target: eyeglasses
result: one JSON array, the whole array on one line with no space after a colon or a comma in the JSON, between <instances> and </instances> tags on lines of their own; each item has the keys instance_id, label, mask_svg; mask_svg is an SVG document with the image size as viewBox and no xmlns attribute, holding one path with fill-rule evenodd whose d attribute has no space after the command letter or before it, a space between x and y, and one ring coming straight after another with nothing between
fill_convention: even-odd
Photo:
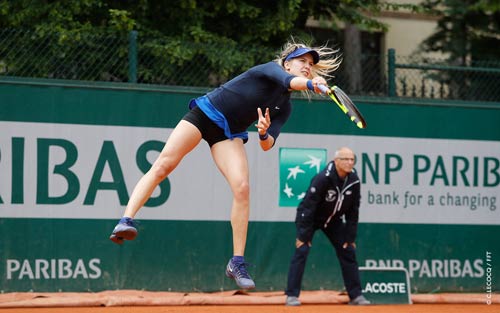
<instances>
[{"instance_id":1,"label":"eyeglasses","mask_svg":"<svg viewBox=\"0 0 500 313\"><path fill-rule=\"evenodd\" d=\"M339 160L344 161L350 161L355 162L355 158L338 158Z\"/></svg>"}]
</instances>

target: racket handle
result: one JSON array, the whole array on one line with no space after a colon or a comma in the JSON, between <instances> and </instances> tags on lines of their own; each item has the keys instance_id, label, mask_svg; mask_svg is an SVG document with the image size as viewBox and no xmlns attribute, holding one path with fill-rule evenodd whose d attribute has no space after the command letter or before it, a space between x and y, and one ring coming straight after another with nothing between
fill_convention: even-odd
<instances>
[{"instance_id":1,"label":"racket handle","mask_svg":"<svg viewBox=\"0 0 500 313\"><path fill-rule=\"evenodd\" d=\"M321 90L320 91L326 95L330 93L330 89L326 86L321 84L319 84L318 83L317 88Z\"/></svg>"}]
</instances>

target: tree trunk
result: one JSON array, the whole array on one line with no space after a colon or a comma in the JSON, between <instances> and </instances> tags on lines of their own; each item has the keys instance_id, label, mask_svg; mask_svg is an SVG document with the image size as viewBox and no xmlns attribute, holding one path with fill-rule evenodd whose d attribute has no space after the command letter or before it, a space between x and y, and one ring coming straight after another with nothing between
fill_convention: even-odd
<instances>
[{"instance_id":1,"label":"tree trunk","mask_svg":"<svg viewBox=\"0 0 500 313\"><path fill-rule=\"evenodd\" d=\"M343 59L344 67L347 78L348 86L345 86L349 93L355 93L362 90L362 79L361 56L361 35L360 31L356 25L350 24L346 24L344 32L344 44Z\"/></svg>"}]
</instances>

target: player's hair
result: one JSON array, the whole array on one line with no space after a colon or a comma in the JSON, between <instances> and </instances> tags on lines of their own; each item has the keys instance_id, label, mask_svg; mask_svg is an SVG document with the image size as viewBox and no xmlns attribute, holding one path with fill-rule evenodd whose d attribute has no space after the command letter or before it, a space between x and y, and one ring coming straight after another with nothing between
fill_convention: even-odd
<instances>
[{"instance_id":1,"label":"player's hair","mask_svg":"<svg viewBox=\"0 0 500 313\"><path fill-rule=\"evenodd\" d=\"M307 48L315 50L319 55L320 59L318 63L313 65L311 70L311 74L313 78L317 76L321 76L325 78L330 77L334 77L333 72L338 69L342 61L342 58L340 54L338 49L333 49L325 45L317 47L313 47L309 46L302 42L299 42L292 37L289 41L283 45L281 52L279 53L274 61L280 65L284 67L284 60L290 53L299 48Z\"/></svg>"}]
</instances>

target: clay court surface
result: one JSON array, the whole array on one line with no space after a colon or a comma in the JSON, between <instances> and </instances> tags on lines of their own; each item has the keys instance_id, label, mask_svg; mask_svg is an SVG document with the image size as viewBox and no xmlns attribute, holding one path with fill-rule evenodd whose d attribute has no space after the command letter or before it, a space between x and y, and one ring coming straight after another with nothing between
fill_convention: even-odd
<instances>
[{"instance_id":1,"label":"clay court surface","mask_svg":"<svg viewBox=\"0 0 500 313\"><path fill-rule=\"evenodd\" d=\"M361 313L421 313L476 313L496 313L500 312L500 305L470 304L424 304L402 305L379 305L360 307L349 306L344 304L322 305L315 305L311 304L298 307L286 307L282 305L202 305L192 306L188 305L184 306L149 306L145 307L141 306L115 307L82 307L36 308L14 308L0 309L2 312L11 313L60 313L64 312L79 313L152 313L229 313L307 313L333 313L337 312L348 313L360 312Z\"/></svg>"},{"instance_id":2,"label":"clay court surface","mask_svg":"<svg viewBox=\"0 0 500 313\"><path fill-rule=\"evenodd\" d=\"M356 312L365 313L473 313L500 313L500 294L420 294L411 295L413 304L405 304L358 306L347 305L348 297L344 294L332 291L304 291L301 295L302 306L296 307L288 307L284 305L285 299L283 292L253 292L229 291L214 293L198 293L154 292L129 290L90 293L10 293L0 294L0 311L7 313L60 313L64 312L77 313L175 313L307 313L352 313ZM485 301L492 301L488 306Z\"/></svg>"}]
</instances>

